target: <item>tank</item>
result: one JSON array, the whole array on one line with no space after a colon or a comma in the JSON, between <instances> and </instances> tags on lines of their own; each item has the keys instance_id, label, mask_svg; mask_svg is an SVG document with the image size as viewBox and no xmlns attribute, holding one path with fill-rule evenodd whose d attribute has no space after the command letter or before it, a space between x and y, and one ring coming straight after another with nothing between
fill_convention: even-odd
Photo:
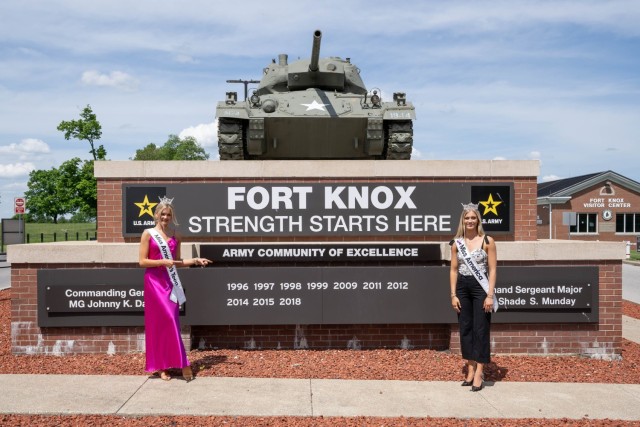
<instances>
[{"instance_id":1,"label":"tank","mask_svg":"<svg viewBox=\"0 0 640 427\"><path fill-rule=\"evenodd\" d=\"M360 70L347 58L332 57L320 58L322 31L316 30L313 34L311 57L289 63L287 54L281 54L265 68L258 87L248 96L247 83L252 81L232 80L245 83L245 99L239 102L237 92L227 92L225 101L219 102L216 109L218 124L218 146L221 160L264 159L411 159L415 110L403 91L394 93L392 101L384 101L380 89L367 90L360 76Z\"/></svg>"}]
</instances>

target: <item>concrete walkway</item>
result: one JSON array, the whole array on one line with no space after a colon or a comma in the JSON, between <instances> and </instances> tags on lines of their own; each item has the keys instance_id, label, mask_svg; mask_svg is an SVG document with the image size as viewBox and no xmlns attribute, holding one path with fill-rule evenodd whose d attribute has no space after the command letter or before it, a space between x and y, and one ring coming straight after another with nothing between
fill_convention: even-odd
<instances>
[{"instance_id":1,"label":"concrete walkway","mask_svg":"<svg viewBox=\"0 0 640 427\"><path fill-rule=\"evenodd\" d=\"M636 343L640 343L640 320L627 316L622 315L622 332L623 338L627 339Z\"/></svg>"},{"instance_id":2,"label":"concrete walkway","mask_svg":"<svg viewBox=\"0 0 640 427\"><path fill-rule=\"evenodd\" d=\"M0 413L27 414L95 414L129 416L173 415L270 416L331 416L505 418L547 418L640 420L640 385L502 382L496 385L489 383L482 392L475 393L455 382L379 381L344 380L233 378L203 377L188 383L176 378L168 382L143 376L0 375Z\"/></svg>"}]
</instances>

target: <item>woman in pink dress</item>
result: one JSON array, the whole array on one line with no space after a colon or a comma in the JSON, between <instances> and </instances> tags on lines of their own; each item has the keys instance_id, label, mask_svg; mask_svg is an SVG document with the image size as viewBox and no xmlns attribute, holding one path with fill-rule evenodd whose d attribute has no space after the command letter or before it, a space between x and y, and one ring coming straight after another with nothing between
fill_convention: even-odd
<instances>
[{"instance_id":1,"label":"woman in pink dress","mask_svg":"<svg viewBox=\"0 0 640 427\"><path fill-rule=\"evenodd\" d=\"M174 285L170 279L168 271L172 266L179 267L198 265L205 266L212 261L202 258L195 258L183 260L180 253L180 243L175 235L175 231L170 229L171 224L177 225L172 200L164 197L156 207L154 212L155 228L144 231L141 237L139 252L139 265L146 268L144 279L145 322L146 371L155 373L162 379L167 381L171 379L168 370L172 368L181 368L184 379L188 381L193 380L193 373L187 358L180 332L179 315L179 305L172 294L174 290ZM168 246L172 257L164 256L156 239L160 239L161 244Z\"/></svg>"}]
</instances>

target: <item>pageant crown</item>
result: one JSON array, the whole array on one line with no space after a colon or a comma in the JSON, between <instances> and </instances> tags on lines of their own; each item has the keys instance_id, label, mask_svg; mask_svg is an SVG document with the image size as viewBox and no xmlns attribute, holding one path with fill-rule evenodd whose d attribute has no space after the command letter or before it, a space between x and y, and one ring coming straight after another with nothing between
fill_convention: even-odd
<instances>
[{"instance_id":1,"label":"pageant crown","mask_svg":"<svg viewBox=\"0 0 640 427\"><path fill-rule=\"evenodd\" d=\"M478 204L470 203L466 204L462 203L461 204L464 210L470 210L468 209L478 210Z\"/></svg>"},{"instance_id":2,"label":"pageant crown","mask_svg":"<svg viewBox=\"0 0 640 427\"><path fill-rule=\"evenodd\" d=\"M165 196L161 197L159 197L160 203L164 205L172 205L174 198L169 198Z\"/></svg>"}]
</instances>

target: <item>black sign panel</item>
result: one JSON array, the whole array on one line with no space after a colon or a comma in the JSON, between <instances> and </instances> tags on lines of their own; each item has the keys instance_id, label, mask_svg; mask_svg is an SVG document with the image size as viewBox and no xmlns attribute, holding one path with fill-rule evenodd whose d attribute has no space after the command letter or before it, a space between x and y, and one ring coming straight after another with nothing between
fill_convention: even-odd
<instances>
[{"instance_id":1,"label":"black sign panel","mask_svg":"<svg viewBox=\"0 0 640 427\"><path fill-rule=\"evenodd\" d=\"M187 298L182 324L202 325L342 324L445 323L456 323L456 316L450 305L449 292L449 268L445 266L400 266L328 267L217 267L181 269L180 274ZM131 313L139 299L143 281L144 269L79 269L75 270L42 270L38 272L38 326L118 326L142 324L142 312ZM491 320L495 323L593 323L598 321L598 267L553 267L540 266L536 267L499 267L495 293L501 307ZM123 301L130 301L126 307Z\"/></svg>"},{"instance_id":2,"label":"black sign panel","mask_svg":"<svg viewBox=\"0 0 640 427\"><path fill-rule=\"evenodd\" d=\"M439 244L418 243L409 243L388 244L384 243L368 244L348 243L342 244L235 244L223 243L225 244L200 244L200 256L218 262L251 262L262 263L285 262L404 262L425 262L441 260L441 250Z\"/></svg>"},{"instance_id":3,"label":"black sign panel","mask_svg":"<svg viewBox=\"0 0 640 427\"><path fill-rule=\"evenodd\" d=\"M511 196L511 187L506 185L496 185L494 186L473 186L471 190L471 200L478 205L478 209L481 215L483 227L486 232L494 234L501 232L508 232L510 229L512 207Z\"/></svg>"},{"instance_id":4,"label":"black sign panel","mask_svg":"<svg viewBox=\"0 0 640 427\"><path fill-rule=\"evenodd\" d=\"M512 310L565 309L575 310L592 309L594 294L593 290L598 281L597 267L581 267L577 269L571 268L571 277L567 277L566 267L529 267L529 274L523 277L521 271L510 268L500 269L500 275L499 286L496 286L495 294L501 307Z\"/></svg>"},{"instance_id":5,"label":"black sign panel","mask_svg":"<svg viewBox=\"0 0 640 427\"><path fill-rule=\"evenodd\" d=\"M144 285L144 268L136 269L61 269L39 270L37 274L38 310L38 326L139 326L144 325L143 293Z\"/></svg>"},{"instance_id":6,"label":"black sign panel","mask_svg":"<svg viewBox=\"0 0 640 427\"><path fill-rule=\"evenodd\" d=\"M500 309L495 318L502 322L524 323L529 322L536 323L543 316L546 322L599 322L598 307L599 286L598 267L594 266L573 267L551 266L537 266L535 267L499 267L495 295L500 305Z\"/></svg>"},{"instance_id":7,"label":"black sign panel","mask_svg":"<svg viewBox=\"0 0 640 427\"><path fill-rule=\"evenodd\" d=\"M166 195L174 200L183 236L362 236L451 235L455 233L461 212L461 203L479 203L488 230L495 234L513 232L513 183L435 183L385 182L376 184L344 183L281 183L254 183L168 184L162 187L123 184L123 235L138 236L144 229L153 225L152 209L157 203L158 195Z\"/></svg>"},{"instance_id":8,"label":"black sign panel","mask_svg":"<svg viewBox=\"0 0 640 427\"><path fill-rule=\"evenodd\" d=\"M433 304L433 301L446 301L448 292L448 269L440 267L433 269L426 267L300 267L266 268L233 268L211 269L208 282L200 280L189 282L189 304L186 321L192 324L230 324L249 325L282 324L435 323L451 323L457 321L448 304Z\"/></svg>"},{"instance_id":9,"label":"black sign panel","mask_svg":"<svg viewBox=\"0 0 640 427\"><path fill-rule=\"evenodd\" d=\"M143 187L133 186L128 186L123 189L124 200L128 201L123 210L123 223L124 235L140 235L146 229L155 226L154 218L153 214L155 206L159 203L159 198L164 197L167 193L167 186L147 186Z\"/></svg>"}]
</instances>

